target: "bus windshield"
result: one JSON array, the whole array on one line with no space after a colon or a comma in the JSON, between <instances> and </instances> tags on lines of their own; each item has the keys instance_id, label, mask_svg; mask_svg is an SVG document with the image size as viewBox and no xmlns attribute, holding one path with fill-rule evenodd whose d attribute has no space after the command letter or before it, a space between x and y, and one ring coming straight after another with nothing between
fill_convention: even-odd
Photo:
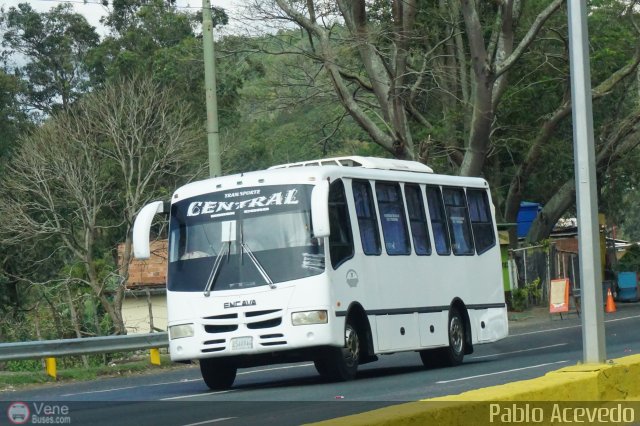
<instances>
[{"instance_id":1,"label":"bus windshield","mask_svg":"<svg viewBox=\"0 0 640 426\"><path fill-rule=\"evenodd\" d=\"M169 252L168 289L172 291L204 291L218 257L219 266L209 286L211 291L242 289L270 284L269 280L278 283L318 274L324 271L324 252L319 241L312 237L310 205L312 185L278 185L217 192L197 196L172 204L169 230ZM233 238L223 237L223 222L235 222Z\"/></svg>"}]
</instances>

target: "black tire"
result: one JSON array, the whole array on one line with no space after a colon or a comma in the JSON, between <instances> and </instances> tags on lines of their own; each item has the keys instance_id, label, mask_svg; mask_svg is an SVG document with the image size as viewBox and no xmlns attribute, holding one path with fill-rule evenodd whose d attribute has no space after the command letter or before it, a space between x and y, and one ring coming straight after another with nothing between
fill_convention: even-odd
<instances>
[{"instance_id":1,"label":"black tire","mask_svg":"<svg viewBox=\"0 0 640 426\"><path fill-rule=\"evenodd\" d=\"M319 374L324 378L330 381L345 381L352 380L356 377L359 361L361 346L361 339L355 327L348 321L345 327L345 346L340 348L334 347L326 348L318 359L314 361L315 366Z\"/></svg>"},{"instance_id":2,"label":"black tire","mask_svg":"<svg viewBox=\"0 0 640 426\"><path fill-rule=\"evenodd\" d=\"M326 354L322 356L324 357L314 360L314 365L316 369L320 376L326 379L330 379L330 372L328 367L327 366L328 364L325 358Z\"/></svg>"},{"instance_id":3,"label":"black tire","mask_svg":"<svg viewBox=\"0 0 640 426\"><path fill-rule=\"evenodd\" d=\"M206 358L199 361L201 374L206 385L212 390L225 390L231 388L235 379L237 371L237 367L227 361L214 358Z\"/></svg>"},{"instance_id":4,"label":"black tire","mask_svg":"<svg viewBox=\"0 0 640 426\"><path fill-rule=\"evenodd\" d=\"M447 347L419 351L424 366L428 368L437 367L447 367L460 365L463 361L466 348L466 332L464 320L457 308L452 308L449 312L448 324L447 325L449 343Z\"/></svg>"},{"instance_id":5,"label":"black tire","mask_svg":"<svg viewBox=\"0 0 640 426\"><path fill-rule=\"evenodd\" d=\"M440 360L441 356L440 355L441 349L428 349L419 351L420 358L423 364L427 369L433 368L442 367Z\"/></svg>"},{"instance_id":6,"label":"black tire","mask_svg":"<svg viewBox=\"0 0 640 426\"><path fill-rule=\"evenodd\" d=\"M448 328L449 346L442 349L441 358L443 365L450 366L460 365L463 361L465 350L466 331L465 328L464 320L458 309L452 308L449 313Z\"/></svg>"}]
</instances>

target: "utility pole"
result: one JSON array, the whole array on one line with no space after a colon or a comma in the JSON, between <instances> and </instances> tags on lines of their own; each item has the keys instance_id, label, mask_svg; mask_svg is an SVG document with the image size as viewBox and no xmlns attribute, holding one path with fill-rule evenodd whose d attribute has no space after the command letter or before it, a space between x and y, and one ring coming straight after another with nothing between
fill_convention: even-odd
<instances>
[{"instance_id":1,"label":"utility pole","mask_svg":"<svg viewBox=\"0 0 640 426\"><path fill-rule=\"evenodd\" d=\"M581 279L583 356L584 363L603 363L606 359L606 348L605 341L599 229L596 186L595 150L593 130L592 103L586 5L586 0L568 0L568 20L570 47L570 64L572 96L574 159L578 219L580 275Z\"/></svg>"},{"instance_id":2,"label":"utility pole","mask_svg":"<svg viewBox=\"0 0 640 426\"><path fill-rule=\"evenodd\" d=\"M208 151L209 173L210 177L221 176L221 168L218 121L216 87L215 62L213 32L213 25L210 0L203 0L203 39L204 61L205 84L207 119L207 131Z\"/></svg>"}]
</instances>

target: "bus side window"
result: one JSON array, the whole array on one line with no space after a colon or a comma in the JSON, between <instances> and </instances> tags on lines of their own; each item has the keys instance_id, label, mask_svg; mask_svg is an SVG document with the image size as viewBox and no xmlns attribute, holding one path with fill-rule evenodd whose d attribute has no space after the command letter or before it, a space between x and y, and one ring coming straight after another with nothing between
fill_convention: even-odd
<instances>
[{"instance_id":1,"label":"bus side window","mask_svg":"<svg viewBox=\"0 0 640 426\"><path fill-rule=\"evenodd\" d=\"M489 203L487 194L485 190L475 189L467 189L467 198L475 245L478 254L485 252L495 245L496 241Z\"/></svg>"},{"instance_id":2,"label":"bus side window","mask_svg":"<svg viewBox=\"0 0 640 426\"><path fill-rule=\"evenodd\" d=\"M440 188L435 186L426 186L426 194L434 240L436 252L440 255L450 255L450 245L449 236L445 220L444 209L441 195Z\"/></svg>"},{"instance_id":3,"label":"bus side window","mask_svg":"<svg viewBox=\"0 0 640 426\"><path fill-rule=\"evenodd\" d=\"M452 239L452 246L454 255L474 255L474 247L471 233L469 216L464 191L462 188L443 188L443 194L444 204L450 232Z\"/></svg>"},{"instance_id":4,"label":"bus side window","mask_svg":"<svg viewBox=\"0 0 640 426\"><path fill-rule=\"evenodd\" d=\"M376 182L376 195L381 219L384 241L387 254L392 255L410 255L410 246L402 197L399 184L395 183L386 183Z\"/></svg>"},{"instance_id":5,"label":"bus side window","mask_svg":"<svg viewBox=\"0 0 640 426\"><path fill-rule=\"evenodd\" d=\"M329 197L329 213L330 225L329 248L332 266L335 270L345 261L353 257L354 253L354 246L347 203L343 181L339 179L330 184Z\"/></svg>"},{"instance_id":6,"label":"bus side window","mask_svg":"<svg viewBox=\"0 0 640 426\"><path fill-rule=\"evenodd\" d=\"M369 255L381 255L381 248L377 216L374 205L372 192L370 183L367 181L352 181L352 188L362 246L364 254Z\"/></svg>"},{"instance_id":7,"label":"bus side window","mask_svg":"<svg viewBox=\"0 0 640 426\"><path fill-rule=\"evenodd\" d=\"M414 184L405 184L404 188L410 224L410 227L414 245L414 249L417 255L431 255L431 249L428 227L421 191L419 186Z\"/></svg>"}]
</instances>

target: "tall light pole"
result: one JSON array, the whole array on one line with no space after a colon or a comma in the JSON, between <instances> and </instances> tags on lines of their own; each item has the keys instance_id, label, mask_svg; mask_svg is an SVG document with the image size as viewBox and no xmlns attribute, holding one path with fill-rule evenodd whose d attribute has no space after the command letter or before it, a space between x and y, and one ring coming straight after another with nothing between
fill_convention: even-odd
<instances>
[{"instance_id":1,"label":"tall light pole","mask_svg":"<svg viewBox=\"0 0 640 426\"><path fill-rule=\"evenodd\" d=\"M606 352L603 311L602 278L597 210L595 151L593 131L592 103L586 5L586 0L568 0L568 19L570 47L570 69L571 75L574 154L574 161L577 203L580 274L582 286L581 296L583 313L582 317L583 361L587 363L603 363L606 359Z\"/></svg>"},{"instance_id":2,"label":"tall light pole","mask_svg":"<svg viewBox=\"0 0 640 426\"><path fill-rule=\"evenodd\" d=\"M210 0L203 0L203 40L204 62L207 121L207 131L208 151L209 173L210 177L221 176L221 167L219 137L217 105L215 68L213 29Z\"/></svg>"}]
</instances>

